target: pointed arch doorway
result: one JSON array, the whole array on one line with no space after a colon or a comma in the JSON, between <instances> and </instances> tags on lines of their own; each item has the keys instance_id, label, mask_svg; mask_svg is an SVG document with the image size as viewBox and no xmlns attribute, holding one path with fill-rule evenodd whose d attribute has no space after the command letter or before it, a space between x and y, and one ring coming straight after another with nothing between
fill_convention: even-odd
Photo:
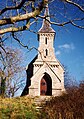
<instances>
[{"instance_id":1,"label":"pointed arch doorway","mask_svg":"<svg viewBox=\"0 0 84 119\"><path fill-rule=\"evenodd\" d=\"M47 96L47 95L51 96L52 94L52 80L50 76L48 75L50 74L45 73L40 82L40 95L42 95Z\"/></svg>"}]
</instances>

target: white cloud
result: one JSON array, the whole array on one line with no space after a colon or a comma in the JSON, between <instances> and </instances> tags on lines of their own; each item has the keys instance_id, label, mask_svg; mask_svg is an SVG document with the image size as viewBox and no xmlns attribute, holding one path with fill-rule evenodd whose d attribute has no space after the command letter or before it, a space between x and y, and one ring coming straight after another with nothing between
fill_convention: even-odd
<instances>
[{"instance_id":1,"label":"white cloud","mask_svg":"<svg viewBox=\"0 0 84 119\"><path fill-rule=\"evenodd\" d=\"M56 56L61 54L62 53L58 50L57 52L56 50Z\"/></svg>"},{"instance_id":2,"label":"white cloud","mask_svg":"<svg viewBox=\"0 0 84 119\"><path fill-rule=\"evenodd\" d=\"M74 50L75 48L74 44L72 42L71 44L67 44L59 45L58 47L62 49Z\"/></svg>"}]
</instances>

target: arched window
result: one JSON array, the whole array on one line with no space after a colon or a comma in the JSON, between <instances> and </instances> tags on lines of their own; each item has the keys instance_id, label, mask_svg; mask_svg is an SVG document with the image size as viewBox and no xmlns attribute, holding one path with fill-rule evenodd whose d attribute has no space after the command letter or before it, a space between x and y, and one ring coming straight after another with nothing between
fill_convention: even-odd
<instances>
[{"instance_id":1,"label":"arched window","mask_svg":"<svg viewBox=\"0 0 84 119\"><path fill-rule=\"evenodd\" d=\"M46 48L45 53L47 57L48 55L48 50Z\"/></svg>"},{"instance_id":2,"label":"arched window","mask_svg":"<svg viewBox=\"0 0 84 119\"><path fill-rule=\"evenodd\" d=\"M47 36L45 39L45 44L47 44Z\"/></svg>"}]
</instances>

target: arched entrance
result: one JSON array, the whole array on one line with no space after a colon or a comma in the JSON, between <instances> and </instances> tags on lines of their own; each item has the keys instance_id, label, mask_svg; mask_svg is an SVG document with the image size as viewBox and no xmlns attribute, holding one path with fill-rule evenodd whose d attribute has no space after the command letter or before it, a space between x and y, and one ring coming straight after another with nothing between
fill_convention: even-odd
<instances>
[{"instance_id":1,"label":"arched entrance","mask_svg":"<svg viewBox=\"0 0 84 119\"><path fill-rule=\"evenodd\" d=\"M48 75L50 74L45 73L45 74L42 78L40 82L40 95L47 95L51 96L52 94L52 81L50 76Z\"/></svg>"}]
</instances>

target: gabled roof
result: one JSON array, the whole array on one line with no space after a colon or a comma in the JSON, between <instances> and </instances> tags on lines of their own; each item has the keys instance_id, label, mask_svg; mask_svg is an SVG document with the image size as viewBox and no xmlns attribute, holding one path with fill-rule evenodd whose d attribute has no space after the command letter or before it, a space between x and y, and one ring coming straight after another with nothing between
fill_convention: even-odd
<instances>
[{"instance_id":1,"label":"gabled roof","mask_svg":"<svg viewBox=\"0 0 84 119\"><path fill-rule=\"evenodd\" d=\"M49 12L48 5L46 5L44 16L47 18L43 20L42 26L38 32L39 33L55 33L54 29L52 28L50 23L48 22L50 21Z\"/></svg>"}]
</instances>

